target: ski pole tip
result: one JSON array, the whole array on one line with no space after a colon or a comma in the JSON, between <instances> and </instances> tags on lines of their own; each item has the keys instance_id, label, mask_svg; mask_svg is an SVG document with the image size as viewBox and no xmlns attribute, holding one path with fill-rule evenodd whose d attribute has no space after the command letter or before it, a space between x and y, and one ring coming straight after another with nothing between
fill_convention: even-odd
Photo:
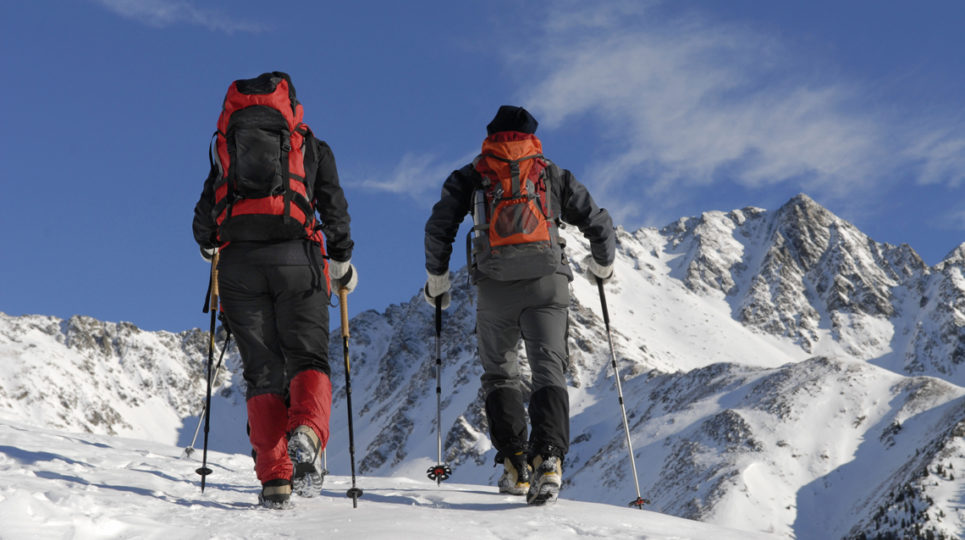
<instances>
[{"instance_id":1,"label":"ski pole tip","mask_svg":"<svg viewBox=\"0 0 965 540\"><path fill-rule=\"evenodd\" d=\"M629 503L629 507L634 507L639 509L643 509L644 504L650 504L650 501L641 497L637 497L637 498Z\"/></svg>"}]
</instances>

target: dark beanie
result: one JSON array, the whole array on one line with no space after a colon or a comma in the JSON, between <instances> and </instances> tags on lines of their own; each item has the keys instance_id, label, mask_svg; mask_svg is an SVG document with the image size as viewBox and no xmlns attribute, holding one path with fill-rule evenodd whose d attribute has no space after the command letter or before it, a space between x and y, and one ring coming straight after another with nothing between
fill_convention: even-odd
<instances>
[{"instance_id":1,"label":"dark beanie","mask_svg":"<svg viewBox=\"0 0 965 540\"><path fill-rule=\"evenodd\" d=\"M522 107L503 105L499 109L496 115L493 119L487 126L487 134L491 135L494 133L506 131L516 131L531 134L535 133L538 123L534 117Z\"/></svg>"}]
</instances>

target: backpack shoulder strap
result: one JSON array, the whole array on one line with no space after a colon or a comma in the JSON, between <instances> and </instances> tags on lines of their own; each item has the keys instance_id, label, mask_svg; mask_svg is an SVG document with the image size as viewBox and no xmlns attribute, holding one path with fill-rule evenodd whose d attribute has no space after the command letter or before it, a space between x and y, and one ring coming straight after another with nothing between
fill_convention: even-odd
<instances>
[{"instance_id":1,"label":"backpack shoulder strap","mask_svg":"<svg viewBox=\"0 0 965 540\"><path fill-rule=\"evenodd\" d=\"M215 151L215 145L216 145L219 132L216 130L212 135L211 139L209 142L209 157L210 169L209 176L213 176L216 174L223 175L222 166L219 159L216 161L214 157Z\"/></svg>"}]
</instances>

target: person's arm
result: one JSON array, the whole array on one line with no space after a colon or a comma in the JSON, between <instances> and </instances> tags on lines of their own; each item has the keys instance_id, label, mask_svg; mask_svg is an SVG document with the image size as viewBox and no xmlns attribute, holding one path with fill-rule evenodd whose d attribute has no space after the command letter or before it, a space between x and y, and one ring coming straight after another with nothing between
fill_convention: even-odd
<instances>
[{"instance_id":1,"label":"person's arm","mask_svg":"<svg viewBox=\"0 0 965 540\"><path fill-rule=\"evenodd\" d=\"M350 260L354 245L350 231L350 216L348 212L348 204L343 191L340 185L334 155L326 142L317 140L316 147L319 153L319 160L314 189L314 206L320 216L321 230L326 239L326 251L329 257L335 261L345 262Z\"/></svg>"},{"instance_id":2,"label":"person's arm","mask_svg":"<svg viewBox=\"0 0 965 540\"><path fill-rule=\"evenodd\" d=\"M217 224L212 213L214 205L214 190L213 186L219 172L216 167L213 167L204 183L201 195L195 207L192 227L195 240L199 245L202 251L208 250L212 250L217 247Z\"/></svg>"},{"instance_id":3,"label":"person's arm","mask_svg":"<svg viewBox=\"0 0 965 540\"><path fill-rule=\"evenodd\" d=\"M453 172L443 184L440 200L434 205L425 227L425 245L426 269L429 274L439 276L447 273L453 246L459 228L470 208L474 183L472 178L475 173L470 164L461 169Z\"/></svg>"},{"instance_id":4,"label":"person's arm","mask_svg":"<svg viewBox=\"0 0 965 540\"><path fill-rule=\"evenodd\" d=\"M613 264L615 257L615 233L610 215L606 210L598 207L584 185L577 181L570 171L561 168L561 217L563 221L577 227L590 242L592 256L595 262L602 267L608 267Z\"/></svg>"}]
</instances>

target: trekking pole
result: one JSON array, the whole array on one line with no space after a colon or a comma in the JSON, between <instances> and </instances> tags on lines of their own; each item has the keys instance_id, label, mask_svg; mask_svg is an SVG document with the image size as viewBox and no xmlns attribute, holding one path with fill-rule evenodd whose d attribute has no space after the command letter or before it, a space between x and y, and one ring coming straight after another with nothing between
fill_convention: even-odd
<instances>
[{"instance_id":1,"label":"trekking pole","mask_svg":"<svg viewBox=\"0 0 965 540\"><path fill-rule=\"evenodd\" d=\"M603 279L596 277L601 303L606 330L612 364L622 415L623 424L625 431L626 439L637 497L629 503L629 507L636 507L642 510L643 504L650 504L649 500L642 498L640 489L632 444L620 378L617 365L611 334L609 317L604 290Z\"/></svg>"},{"instance_id":2,"label":"trekking pole","mask_svg":"<svg viewBox=\"0 0 965 540\"><path fill-rule=\"evenodd\" d=\"M356 486L355 455L354 443L353 422L351 399L350 365L349 356L349 326L348 321L347 298L348 290L342 287L338 292L340 301L340 305L343 346L343 352L345 372L345 379L349 435L349 447L351 466L352 487L347 492L347 496L353 499L353 508L357 508L357 504L358 500L363 494L362 490Z\"/></svg>"},{"instance_id":3,"label":"trekking pole","mask_svg":"<svg viewBox=\"0 0 965 540\"><path fill-rule=\"evenodd\" d=\"M207 407L206 403L203 403L202 410L199 414L199 420L190 445L185 450L185 457L190 457L195 450L194 445L196 441L207 411ZM227 331L225 343L220 354L218 363L214 370L214 379L216 379L221 370L225 353L229 346L231 335L230 331Z\"/></svg>"},{"instance_id":4,"label":"trekking pole","mask_svg":"<svg viewBox=\"0 0 965 540\"><path fill-rule=\"evenodd\" d=\"M439 486L443 480L447 480L451 474L451 469L447 464L443 463L442 456L441 413L441 369L442 365L441 356L441 324L442 314L441 301L442 295L435 297L435 324L436 340L435 344L436 354L436 377L437 415L437 464L431 467L427 471L427 475L430 480L435 480Z\"/></svg>"},{"instance_id":5,"label":"trekking pole","mask_svg":"<svg viewBox=\"0 0 965 540\"><path fill-rule=\"evenodd\" d=\"M219 252L215 252L212 258L211 274L209 287L210 291L208 307L210 311L210 328L207 369L207 388L205 406L206 413L205 417L202 467L195 470L197 474L201 475L201 491L204 492L206 476L214 472L206 465L210 423L210 419L212 380L212 368L214 352L215 331L218 308L218 272Z\"/></svg>"}]
</instances>

